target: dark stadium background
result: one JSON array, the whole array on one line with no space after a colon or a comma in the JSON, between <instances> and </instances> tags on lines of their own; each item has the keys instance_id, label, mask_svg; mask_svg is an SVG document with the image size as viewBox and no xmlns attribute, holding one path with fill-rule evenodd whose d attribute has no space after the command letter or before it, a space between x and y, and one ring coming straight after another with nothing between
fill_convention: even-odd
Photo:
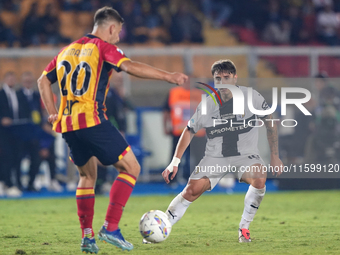
<instances>
[{"instance_id":1,"label":"dark stadium background","mask_svg":"<svg viewBox=\"0 0 340 255\"><path fill-rule=\"evenodd\" d=\"M300 124L295 128L279 128L280 154L284 164L340 164L340 88L339 84L340 70L340 0L291 0L287 1L271 0L179 0L128 0L124 1L108 0L0 0L0 83L7 72L12 71L16 74L19 88L21 74L28 71L38 78L47 64L63 46L91 31L93 24L93 14L99 8L106 5L116 8L125 19L119 46L128 57L172 72L177 71L190 74L193 88L198 81L212 84L210 68L214 61L229 58L235 63L240 85L251 86L261 92L270 104L272 87L303 87L312 92L312 99L306 106L312 113L313 117L304 117L296 107L289 108L287 118L296 118ZM171 160L171 138L164 133L162 117L163 106L172 85L160 82L141 80L120 73L112 76L111 85L123 99L126 125L123 130L142 166L142 172L134 194L159 193L176 193L182 189L185 180L181 177L176 185L167 186L162 182L160 174ZM49 168L46 162L42 164L36 182L36 187L40 192L23 192L24 197L73 195L77 179L75 168L68 160L67 149L62 139L56 136L56 164L57 178L64 191L60 193L49 191ZM330 180L327 174L317 177L292 174L268 181L267 191L291 189L309 189L340 188L340 182L335 173ZM214 192L231 192L245 191L248 186L228 178ZM269 163L268 146L262 129L259 144L262 157ZM28 158L22 161L21 171L23 183L27 182ZM112 183L115 173L111 167L104 179ZM329 127L324 125L326 119L335 125ZM277 110L276 118L284 119ZM0 197L6 197L6 192L0 193ZM58 96L58 89L55 84L54 89Z\"/></svg>"}]
</instances>

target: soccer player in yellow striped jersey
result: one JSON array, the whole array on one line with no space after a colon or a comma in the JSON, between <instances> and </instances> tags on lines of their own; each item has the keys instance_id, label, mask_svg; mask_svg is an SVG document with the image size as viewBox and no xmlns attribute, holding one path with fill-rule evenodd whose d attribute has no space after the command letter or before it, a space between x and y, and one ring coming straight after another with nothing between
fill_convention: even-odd
<instances>
[{"instance_id":1,"label":"soccer player in yellow striped jersey","mask_svg":"<svg viewBox=\"0 0 340 255\"><path fill-rule=\"evenodd\" d=\"M92 226L94 211L94 187L97 175L96 157L104 165L114 165L120 173L112 186L110 194L110 200L104 224L98 235L99 239L125 250L131 250L134 246L124 239L118 226L124 207L132 191L140 171L140 167L130 147L118 131L108 120L106 113L105 100L109 87L109 80L113 71L124 71L136 77L161 80L180 85L187 81L188 77L181 73L170 73L139 62L132 61L118 48L114 44L119 41L119 36L124 20L117 11L109 7L103 7L97 11L94 17L94 27L92 33L85 36L65 47L60 52L47 66L38 81L39 89L44 103L49 114L49 120L53 125L53 129L62 134L70 149L70 157L77 166L80 173L80 178L76 194L79 219L82 231L81 251L86 252L97 253L99 249L95 242ZM61 95L61 103L58 111L54 102L51 84L58 82Z\"/></svg>"}]
</instances>

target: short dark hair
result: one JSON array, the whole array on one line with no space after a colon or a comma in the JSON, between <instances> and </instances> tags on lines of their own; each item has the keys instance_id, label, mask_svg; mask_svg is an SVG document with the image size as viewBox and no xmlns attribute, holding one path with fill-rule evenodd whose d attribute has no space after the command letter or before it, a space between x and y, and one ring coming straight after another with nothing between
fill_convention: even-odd
<instances>
[{"instance_id":1,"label":"short dark hair","mask_svg":"<svg viewBox=\"0 0 340 255\"><path fill-rule=\"evenodd\" d=\"M217 71L217 73L226 72L231 74L236 75L236 67L234 63L230 60L229 59L225 60L219 60L214 63L211 68L212 75L214 75Z\"/></svg>"},{"instance_id":2,"label":"short dark hair","mask_svg":"<svg viewBox=\"0 0 340 255\"><path fill-rule=\"evenodd\" d=\"M15 76L16 75L14 71L7 71L4 76L4 78L7 78L9 76Z\"/></svg>"},{"instance_id":3,"label":"short dark hair","mask_svg":"<svg viewBox=\"0 0 340 255\"><path fill-rule=\"evenodd\" d=\"M33 76L33 73L30 71L26 71L22 73L22 77L25 76L29 75L27 76Z\"/></svg>"},{"instance_id":4,"label":"short dark hair","mask_svg":"<svg viewBox=\"0 0 340 255\"><path fill-rule=\"evenodd\" d=\"M116 10L110 7L106 6L102 8L97 10L94 16L94 24L97 25L101 25L105 22L109 20L114 20L120 23L124 23L124 20Z\"/></svg>"},{"instance_id":5,"label":"short dark hair","mask_svg":"<svg viewBox=\"0 0 340 255\"><path fill-rule=\"evenodd\" d=\"M327 79L328 77L328 76L327 72L323 71L321 72L316 75L315 74L315 78Z\"/></svg>"}]
</instances>

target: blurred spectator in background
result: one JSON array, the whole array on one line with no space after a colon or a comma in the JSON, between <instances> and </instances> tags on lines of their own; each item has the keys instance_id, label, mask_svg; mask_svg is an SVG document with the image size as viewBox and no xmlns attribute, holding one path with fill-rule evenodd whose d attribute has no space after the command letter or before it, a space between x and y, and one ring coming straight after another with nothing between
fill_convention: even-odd
<instances>
[{"instance_id":1,"label":"blurred spectator in background","mask_svg":"<svg viewBox=\"0 0 340 255\"><path fill-rule=\"evenodd\" d=\"M160 28L164 26L163 17L158 13L158 9L155 8L160 3L153 5L148 1L140 2L132 0L127 0L122 6L118 3L114 3L112 4L117 10L122 9L122 14L124 21L123 28L121 34L121 41L131 44L134 43L143 43L147 42L151 39L155 39L163 42L167 39L165 33L161 30L155 30L156 28Z\"/></svg>"},{"instance_id":2,"label":"blurred spectator in background","mask_svg":"<svg viewBox=\"0 0 340 255\"><path fill-rule=\"evenodd\" d=\"M302 8L302 13L305 15L310 15L315 13L315 8L313 2L313 0L307 0L301 4L300 8Z\"/></svg>"},{"instance_id":3,"label":"blurred spectator in background","mask_svg":"<svg viewBox=\"0 0 340 255\"><path fill-rule=\"evenodd\" d=\"M329 78L326 72L321 72L315 76L315 87L317 91L318 101L318 107L316 113L319 117L321 115L322 111L323 108L327 106L334 106L339 112L340 108L340 91L333 86L332 85L329 81Z\"/></svg>"},{"instance_id":4,"label":"blurred spectator in background","mask_svg":"<svg viewBox=\"0 0 340 255\"><path fill-rule=\"evenodd\" d=\"M137 19L139 27L135 29L135 34L141 36L145 36L145 41L151 42L152 41L156 41L164 43L168 42L168 34L166 31L165 27L165 23L161 14L160 13L162 12L162 8L158 9L157 10L155 6L153 6L152 7L150 3L146 4L141 5L141 13L139 17Z\"/></svg>"},{"instance_id":5,"label":"blurred spectator in background","mask_svg":"<svg viewBox=\"0 0 340 255\"><path fill-rule=\"evenodd\" d=\"M201 3L204 14L207 19L210 20L214 27L218 28L226 24L228 20L232 13L232 9L228 2L229 1L219 0L201 0Z\"/></svg>"},{"instance_id":6,"label":"blurred spectator in background","mask_svg":"<svg viewBox=\"0 0 340 255\"><path fill-rule=\"evenodd\" d=\"M38 15L38 4L39 3L35 2L31 5L31 8L22 25L22 32L21 37L22 41L21 45L22 47L26 47L32 44L37 45L39 45L40 41L39 35L41 34L43 24L42 24L39 16Z\"/></svg>"},{"instance_id":7,"label":"blurred spectator in background","mask_svg":"<svg viewBox=\"0 0 340 255\"><path fill-rule=\"evenodd\" d=\"M2 172L1 174L7 188L6 195L10 197L18 197L22 195L22 192L18 189L22 187L20 179L20 172L17 171L20 169L20 160L18 151L19 147L18 139L11 133L9 129L14 122L18 120L19 116L19 105L17 96L14 88L16 84L16 78L14 72L7 72L4 77L4 81L3 88L0 92L0 137L1 152L0 169ZM12 181L12 170L18 170L15 172L16 182L16 186Z\"/></svg>"},{"instance_id":8,"label":"blurred spectator in background","mask_svg":"<svg viewBox=\"0 0 340 255\"><path fill-rule=\"evenodd\" d=\"M333 0L312 0L314 7L316 12L322 11L326 6L330 6L333 5Z\"/></svg>"},{"instance_id":9,"label":"blurred spectator in background","mask_svg":"<svg viewBox=\"0 0 340 255\"><path fill-rule=\"evenodd\" d=\"M145 19L145 25L150 29L151 29L162 26L163 24L162 17L159 15L158 10L158 9L151 5L153 4L150 3L148 4L146 4L142 5L142 14Z\"/></svg>"},{"instance_id":10,"label":"blurred spectator in background","mask_svg":"<svg viewBox=\"0 0 340 255\"><path fill-rule=\"evenodd\" d=\"M340 1L339 0L335 0L333 4L334 8L335 13L336 12L340 12Z\"/></svg>"},{"instance_id":11,"label":"blurred spectator in background","mask_svg":"<svg viewBox=\"0 0 340 255\"><path fill-rule=\"evenodd\" d=\"M290 42L291 30L291 25L289 21L285 19L283 19L280 7L280 5L279 1L275 0L269 0L268 11L264 17L265 21L266 19L265 26L262 37L264 41L275 44L287 44Z\"/></svg>"},{"instance_id":12,"label":"blurred spectator in background","mask_svg":"<svg viewBox=\"0 0 340 255\"><path fill-rule=\"evenodd\" d=\"M246 27L250 29L254 29L258 32L263 31L266 21L264 18L266 15L266 6L264 1L260 0L239 0L241 1L236 1L234 2L238 3L237 8L238 9L233 12L233 19L236 23Z\"/></svg>"},{"instance_id":13,"label":"blurred spectator in background","mask_svg":"<svg viewBox=\"0 0 340 255\"><path fill-rule=\"evenodd\" d=\"M29 191L35 191L34 182L39 170L42 160L46 160L49 165L51 181L48 189L51 191L61 192L63 190L56 178L55 167L54 138L52 129L44 115L42 104L39 92L35 90L36 84L36 80L31 72L26 72L22 74L22 88L17 93L19 104L19 117L22 121L22 125L25 122L34 126L22 126L23 133L28 132L27 134L21 134L20 149L18 152L21 160L28 155L30 160L29 175L29 181L27 189Z\"/></svg>"},{"instance_id":14,"label":"blurred spectator in background","mask_svg":"<svg viewBox=\"0 0 340 255\"><path fill-rule=\"evenodd\" d=\"M94 8L93 3L95 1L89 0L61 0L61 6L63 10L68 11L93 11Z\"/></svg>"},{"instance_id":15,"label":"blurred spectator in background","mask_svg":"<svg viewBox=\"0 0 340 255\"><path fill-rule=\"evenodd\" d=\"M129 0L124 3L122 10L122 17L124 18L123 31L121 41L124 42L131 44L140 40L144 41L146 37L142 36L142 38L136 39L135 31L133 30L138 29L139 25L135 24L138 22L136 20L137 14L134 7L134 1Z\"/></svg>"},{"instance_id":16,"label":"blurred spectator in background","mask_svg":"<svg viewBox=\"0 0 340 255\"><path fill-rule=\"evenodd\" d=\"M331 46L339 45L339 39L337 33L337 31L339 27L340 22L338 14L334 12L333 7L333 6L329 4L324 7L324 10L319 12L317 16L317 26L318 36L320 41Z\"/></svg>"},{"instance_id":17,"label":"blurred spectator in background","mask_svg":"<svg viewBox=\"0 0 340 255\"><path fill-rule=\"evenodd\" d=\"M318 93L318 98L324 89L329 86L328 81L328 76L327 72L323 71L319 73L315 76L315 87Z\"/></svg>"},{"instance_id":18,"label":"blurred spectator in background","mask_svg":"<svg viewBox=\"0 0 340 255\"><path fill-rule=\"evenodd\" d=\"M304 163L305 150L306 144L309 138L315 130L315 124L316 118L315 114L316 102L313 98L303 105L312 115L306 115L298 109L295 110L294 119L297 121L298 125L294 128L294 132L292 138L292 144L291 148L293 161L289 163L301 164Z\"/></svg>"},{"instance_id":19,"label":"blurred spectator in background","mask_svg":"<svg viewBox=\"0 0 340 255\"><path fill-rule=\"evenodd\" d=\"M60 6L63 11L76 11L78 3L77 4L78 0L74 1L76 0L60 0L59 2Z\"/></svg>"},{"instance_id":20,"label":"blurred spectator in background","mask_svg":"<svg viewBox=\"0 0 340 255\"><path fill-rule=\"evenodd\" d=\"M134 12L133 18L129 17L129 21L131 21L134 25L132 29L133 36L134 38L134 42L139 43L144 43L148 41L149 29L147 26L147 22L150 9L147 5L140 6L135 3L131 2L131 4L134 4L133 14Z\"/></svg>"},{"instance_id":21,"label":"blurred spectator in background","mask_svg":"<svg viewBox=\"0 0 340 255\"><path fill-rule=\"evenodd\" d=\"M78 2L78 7L77 11L85 11L89 12L95 10L96 8L95 9L96 4L95 2L97 1L93 0L81 0L79 1Z\"/></svg>"},{"instance_id":22,"label":"blurred spectator in background","mask_svg":"<svg viewBox=\"0 0 340 255\"><path fill-rule=\"evenodd\" d=\"M123 8L123 6L127 1L124 1L124 4L123 3L121 0L99 0L100 4L100 7L107 6L111 6L115 9L120 13L122 12Z\"/></svg>"},{"instance_id":23,"label":"blurred spectator in background","mask_svg":"<svg viewBox=\"0 0 340 255\"><path fill-rule=\"evenodd\" d=\"M265 16L262 18L266 20L266 24L274 23L278 24L280 23L282 19L282 15L281 11L282 9L278 0L269 0L268 6L267 7L268 9Z\"/></svg>"},{"instance_id":24,"label":"blurred spectator in background","mask_svg":"<svg viewBox=\"0 0 340 255\"><path fill-rule=\"evenodd\" d=\"M12 47L14 42L16 39L16 37L10 28L6 27L0 19L0 42L7 43L8 48L9 47Z\"/></svg>"},{"instance_id":25,"label":"blurred spectator in background","mask_svg":"<svg viewBox=\"0 0 340 255\"><path fill-rule=\"evenodd\" d=\"M44 146L45 145L41 145L42 148L39 153L41 158L41 162L45 160L48 164L50 173L50 183L48 189L50 191L58 192L62 192L63 188L60 184L57 178L56 171L56 165L55 144L55 139L53 139L53 141L48 143ZM52 128L52 126L48 121L48 114L46 109L43 103L41 102L42 113L43 117L43 122L42 127L44 131L54 137L55 137L55 133ZM57 96L53 94L55 103L57 106Z\"/></svg>"},{"instance_id":26,"label":"blurred spectator in background","mask_svg":"<svg viewBox=\"0 0 340 255\"><path fill-rule=\"evenodd\" d=\"M163 120L164 134L172 136L172 149L171 153L170 158L174 155L178 141L183 131L187 126L192 114L195 112L196 108L200 102L202 93L199 89L194 88L190 89L190 80L182 86L170 89L169 93L163 108ZM181 164L179 166L179 172L172 181L172 185L176 186L178 182L186 182L190 175L196 162L191 163L191 159L194 161L195 157L192 152L192 147L194 146L189 146L186 150L183 155ZM196 135L197 136L202 137L206 136L204 130L200 130Z\"/></svg>"},{"instance_id":27,"label":"blurred spectator in background","mask_svg":"<svg viewBox=\"0 0 340 255\"><path fill-rule=\"evenodd\" d=\"M1 0L0 3L0 10L3 9L3 10L13 12L18 10L20 5L20 1L18 0Z\"/></svg>"},{"instance_id":28,"label":"blurred spectator in background","mask_svg":"<svg viewBox=\"0 0 340 255\"><path fill-rule=\"evenodd\" d=\"M294 163L295 159L294 146L294 139L295 127L284 127L280 125L278 125L279 147L279 153L281 158L285 165L288 164ZM280 121L292 119L295 119L295 114L297 113L295 107L292 105L287 105L286 108L286 113L285 115L281 115L275 116L275 119L280 119ZM281 105L278 105L278 107L276 113L280 113L281 111ZM298 123L299 127L300 123Z\"/></svg>"},{"instance_id":29,"label":"blurred spectator in background","mask_svg":"<svg viewBox=\"0 0 340 255\"><path fill-rule=\"evenodd\" d=\"M180 5L179 5L177 13L172 17L172 21L170 29L171 37L171 41L174 43L186 42L201 43L203 42L202 29L202 24L192 11L192 9L188 2L184 2Z\"/></svg>"},{"instance_id":30,"label":"blurred spectator in background","mask_svg":"<svg viewBox=\"0 0 340 255\"><path fill-rule=\"evenodd\" d=\"M288 44L290 43L291 33L291 25L289 21L287 20L282 20L278 22L280 23L272 22L268 23L263 33L263 40L270 43L277 44Z\"/></svg>"},{"instance_id":31,"label":"blurred spectator in background","mask_svg":"<svg viewBox=\"0 0 340 255\"><path fill-rule=\"evenodd\" d=\"M320 92L322 92L320 95L320 105L322 108L328 106L334 106L335 108L335 109L339 110L340 104L339 91L334 87L330 85L326 87Z\"/></svg>"},{"instance_id":32,"label":"blurred spectator in background","mask_svg":"<svg viewBox=\"0 0 340 255\"><path fill-rule=\"evenodd\" d=\"M42 24L41 31L39 31L40 42L46 44L52 44L56 46L60 43L68 44L72 41L68 38L63 37L60 33L60 22L58 17L56 8L51 4L47 4L46 7L44 15L40 18L40 23Z\"/></svg>"},{"instance_id":33,"label":"blurred spectator in background","mask_svg":"<svg viewBox=\"0 0 340 255\"><path fill-rule=\"evenodd\" d=\"M318 41L330 45L338 45L340 41L337 34L340 22L335 11L340 13L340 0L292 0L288 1L270 0L239 0L235 1L213 0L204 0L198 1L188 0L176 1L154 0L128 0L124 1L114 0L59 0L52 4L48 4L42 18L38 16L37 10L41 3L40 1L33 2L29 13L21 24L22 31L21 45L25 47L42 43L56 44L70 42L59 32L60 22L56 14L59 10L72 12L75 21L80 12L91 12L105 5L113 7L122 13L125 21L121 34L121 41L129 44L138 43L146 43L155 41L165 43L204 43L202 22L209 21L213 27L218 28L228 25L239 25L251 30L257 39L262 37L267 42L275 44L291 44L308 43L314 40L316 23ZM0 41L7 42L10 47L16 39L15 33L0 23ZM0 4L0 8L12 12L18 11L21 1L2 0ZM249 40L249 44L256 44L257 40ZM53 6L58 3L59 9Z\"/></svg>"},{"instance_id":34,"label":"blurred spectator in background","mask_svg":"<svg viewBox=\"0 0 340 255\"><path fill-rule=\"evenodd\" d=\"M321 116L321 119L317 126L314 134L309 137L305 147L305 162L310 163L326 165L331 164L338 164L340 160L340 134L336 127L338 123L336 115L337 115L337 110L332 106L328 106L323 109Z\"/></svg>"},{"instance_id":35,"label":"blurred spectator in background","mask_svg":"<svg viewBox=\"0 0 340 255\"><path fill-rule=\"evenodd\" d=\"M292 44L296 44L299 42L305 41L308 39L308 35L303 28L304 22L299 8L295 6L291 6L289 9L288 14L288 20L290 24L290 43Z\"/></svg>"},{"instance_id":36,"label":"blurred spectator in background","mask_svg":"<svg viewBox=\"0 0 340 255\"><path fill-rule=\"evenodd\" d=\"M110 87L110 88L107 95L106 106L107 109L106 114L111 123L124 135L126 132L127 126L126 119L126 115L127 105L125 101L124 96L119 93L115 87Z\"/></svg>"},{"instance_id":37,"label":"blurred spectator in background","mask_svg":"<svg viewBox=\"0 0 340 255\"><path fill-rule=\"evenodd\" d=\"M41 107L40 96L38 92L34 90L36 84L36 80L31 72L26 72L22 74L22 88L18 89L17 96L19 104L19 119L32 123L39 126L42 124L42 111ZM39 171L39 168L41 161L39 153L41 148L40 147L40 141L36 138L29 138L29 135L27 135L28 139L19 140L20 145L17 153L20 155L20 161L28 155L30 160L29 175L29 181L27 189L29 191L37 191L34 186L35 178ZM25 132L29 132L28 130Z\"/></svg>"},{"instance_id":38,"label":"blurred spectator in background","mask_svg":"<svg viewBox=\"0 0 340 255\"><path fill-rule=\"evenodd\" d=\"M318 104L315 110L315 114L314 121L315 128L314 132L310 134L305 144L305 163L311 163L327 164L330 163L339 163L340 144L339 141L340 132L339 134L340 116L340 91L332 85L326 72L321 72L315 76L315 85ZM301 124L305 126L306 122ZM301 131L300 135L304 137ZM308 107L309 103L304 106Z\"/></svg>"}]
</instances>

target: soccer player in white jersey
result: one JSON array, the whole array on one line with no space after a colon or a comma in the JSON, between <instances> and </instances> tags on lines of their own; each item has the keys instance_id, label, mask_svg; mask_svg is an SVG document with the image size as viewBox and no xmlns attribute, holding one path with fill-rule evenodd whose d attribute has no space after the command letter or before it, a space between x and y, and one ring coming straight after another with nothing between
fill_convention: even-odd
<instances>
[{"instance_id":1,"label":"soccer player in white jersey","mask_svg":"<svg viewBox=\"0 0 340 255\"><path fill-rule=\"evenodd\" d=\"M249 109L245 99L245 115L233 115L233 96L230 90L225 88L221 88L217 90L222 102L222 106L216 96L217 106L211 97L208 97L206 101L207 114L201 114L202 104L198 106L187 127L183 132L177 146L171 164L161 173L167 184L173 179L178 170L178 165L185 150L188 146L194 134L202 128L206 128L207 140L205 155L191 175L184 190L173 199L166 212L172 224L174 224L181 219L190 204L206 191L212 190L220 180L227 172L220 169L224 166L230 169L237 168L239 181L249 184L249 188L246 194L244 202L244 209L239 226L239 242L251 242L249 226L255 215L265 194L266 188L265 184L267 176L266 171L263 171L264 162L259 155L259 151L257 147L258 141L258 128L259 124L255 125L259 118L262 118L267 130L267 138L269 143L271 154L271 160L270 165L280 170L283 166L278 154L278 140L277 129L274 121L270 121L271 115L264 116L254 115ZM236 68L233 62L229 60L221 60L214 63L211 69L215 84L225 84L236 85L237 79ZM268 106L264 98L257 91L253 90L252 100L254 108L258 110L266 110ZM246 100L248 91L246 87L238 86L244 94ZM215 166L215 171L209 171L209 170L211 166ZM252 125L248 125L248 120L251 120ZM276 173L277 175L281 174L281 170ZM217 166L221 167L219 170ZM229 125L233 122L232 126ZM168 176L172 173L171 177Z\"/></svg>"}]
</instances>

